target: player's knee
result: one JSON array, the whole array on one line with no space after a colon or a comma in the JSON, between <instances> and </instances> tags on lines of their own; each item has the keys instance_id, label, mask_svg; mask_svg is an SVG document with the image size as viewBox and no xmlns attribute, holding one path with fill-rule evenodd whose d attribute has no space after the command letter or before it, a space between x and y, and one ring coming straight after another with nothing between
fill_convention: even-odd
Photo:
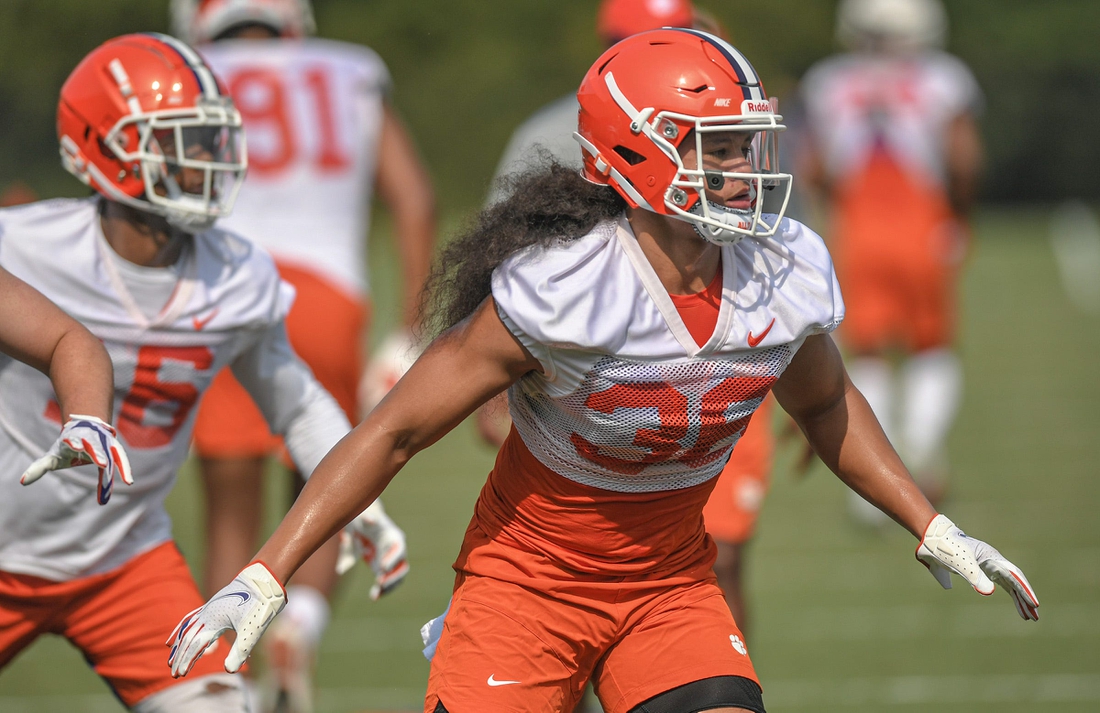
<instances>
[{"instance_id":1,"label":"player's knee","mask_svg":"<svg viewBox=\"0 0 1100 713\"><path fill-rule=\"evenodd\" d=\"M695 681L662 693L634 708L630 713L695 713L703 711L745 711L751 713L765 713L760 686L752 680L738 676L718 676Z\"/></svg>"},{"instance_id":2,"label":"player's knee","mask_svg":"<svg viewBox=\"0 0 1100 713\"><path fill-rule=\"evenodd\" d=\"M134 713L247 713L248 709L243 684L239 676L227 674L213 674L194 679L186 679L147 697L135 705L132 709Z\"/></svg>"}]
</instances>

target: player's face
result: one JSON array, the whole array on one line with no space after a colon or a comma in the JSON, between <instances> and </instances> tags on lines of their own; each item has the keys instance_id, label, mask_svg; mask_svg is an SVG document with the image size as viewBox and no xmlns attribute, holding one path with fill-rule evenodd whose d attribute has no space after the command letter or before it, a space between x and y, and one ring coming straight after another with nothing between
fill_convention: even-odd
<instances>
[{"instance_id":1,"label":"player's face","mask_svg":"<svg viewBox=\"0 0 1100 713\"><path fill-rule=\"evenodd\" d=\"M176 190L199 196L203 196L207 172L190 162L229 162L236 161L235 144L228 128L224 127L187 127L180 129L162 129L154 132L154 139L164 157L165 180L158 182L155 189L160 195L168 195ZM219 181L215 180L210 187L211 200L218 197ZM180 144L184 148L179 151Z\"/></svg>"},{"instance_id":2,"label":"player's face","mask_svg":"<svg viewBox=\"0 0 1100 713\"><path fill-rule=\"evenodd\" d=\"M684 167L690 170L703 169L706 173L706 198L710 201L733 209L750 210L750 187L748 181L723 177L721 173L746 173L754 171L749 158L755 132L730 130L700 132L697 137L696 132L689 133L678 148Z\"/></svg>"}]
</instances>

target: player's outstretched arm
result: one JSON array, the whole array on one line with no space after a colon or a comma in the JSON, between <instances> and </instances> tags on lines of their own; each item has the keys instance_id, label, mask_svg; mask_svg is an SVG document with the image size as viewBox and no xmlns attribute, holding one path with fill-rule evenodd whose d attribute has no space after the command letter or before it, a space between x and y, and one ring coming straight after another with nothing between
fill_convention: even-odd
<instances>
[{"instance_id":1,"label":"player's outstretched arm","mask_svg":"<svg viewBox=\"0 0 1100 713\"><path fill-rule=\"evenodd\" d=\"M1011 595L1021 616L1026 619L1037 619L1038 600L1022 572L986 543L967 537L944 516L937 513L918 488L888 440L866 401L849 379L838 350L830 335L817 335L808 338L773 389L779 402L796 421L823 462L851 488L902 525L921 541L917 551L918 558L945 588L950 587L950 571L962 576L980 593L987 595L994 591L994 583L1001 584Z\"/></svg>"},{"instance_id":2,"label":"player's outstretched arm","mask_svg":"<svg viewBox=\"0 0 1100 713\"><path fill-rule=\"evenodd\" d=\"M501 322L491 297L469 318L440 336L365 420L340 441L316 467L297 500L251 564L230 587L221 591L204 606L183 620L168 642L172 649L169 662L174 675L185 675L199 655L227 630L248 631L248 636L238 637L225 663L231 672L247 658L259 635L285 602L280 587L315 550L375 501L395 474L413 455L445 435L480 405L530 371L542 368ZM227 598L241 599L240 591L248 595L252 603L239 606L222 606Z\"/></svg>"},{"instance_id":3,"label":"player's outstretched arm","mask_svg":"<svg viewBox=\"0 0 1100 713\"><path fill-rule=\"evenodd\" d=\"M102 344L85 328L38 292L0 267L0 350L46 374L51 380L61 408L64 424L61 434L45 456L31 464L20 480L26 486L52 470L93 463L99 467L100 479L97 498L102 505L108 501L116 471L127 484L133 483L127 457L111 426L114 383L112 363Z\"/></svg>"},{"instance_id":4,"label":"player's outstretched arm","mask_svg":"<svg viewBox=\"0 0 1100 713\"><path fill-rule=\"evenodd\" d=\"M309 368L294 352L289 342L284 323L280 322L263 331L231 364L234 375L251 396L273 431L285 437L286 446L297 468L307 479L331 448L352 429L341 407L316 379ZM409 571L404 533L386 514L381 502L377 500L347 526L341 536L341 556L336 570L341 575L359 559L363 559L376 574L370 595L375 599L395 588Z\"/></svg>"}]
</instances>

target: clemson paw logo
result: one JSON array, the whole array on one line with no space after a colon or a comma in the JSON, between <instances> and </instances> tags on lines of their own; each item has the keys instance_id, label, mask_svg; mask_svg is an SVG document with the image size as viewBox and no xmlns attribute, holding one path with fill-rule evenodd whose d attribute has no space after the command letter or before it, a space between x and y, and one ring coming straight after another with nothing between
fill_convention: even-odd
<instances>
[{"instance_id":1,"label":"clemson paw logo","mask_svg":"<svg viewBox=\"0 0 1100 713\"><path fill-rule=\"evenodd\" d=\"M743 655L747 655L747 649L744 643L740 637L736 635L730 635L730 642L733 647L739 654Z\"/></svg>"}]
</instances>

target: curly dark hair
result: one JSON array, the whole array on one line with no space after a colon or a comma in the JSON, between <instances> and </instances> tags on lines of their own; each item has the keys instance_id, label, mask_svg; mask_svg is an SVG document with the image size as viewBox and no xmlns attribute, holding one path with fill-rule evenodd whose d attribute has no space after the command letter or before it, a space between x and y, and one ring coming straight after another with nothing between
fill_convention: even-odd
<instances>
[{"instance_id":1,"label":"curly dark hair","mask_svg":"<svg viewBox=\"0 0 1100 713\"><path fill-rule=\"evenodd\" d=\"M528 246L568 243L584 236L599 222L618 216L626 208L626 203L613 188L588 183L576 170L544 156L536 168L524 173L507 176L500 182L507 198L481 211L463 231L449 242L439 255L421 295L421 323L425 336L433 336L453 326L472 314L490 293L492 272L509 256Z\"/></svg>"}]
</instances>

